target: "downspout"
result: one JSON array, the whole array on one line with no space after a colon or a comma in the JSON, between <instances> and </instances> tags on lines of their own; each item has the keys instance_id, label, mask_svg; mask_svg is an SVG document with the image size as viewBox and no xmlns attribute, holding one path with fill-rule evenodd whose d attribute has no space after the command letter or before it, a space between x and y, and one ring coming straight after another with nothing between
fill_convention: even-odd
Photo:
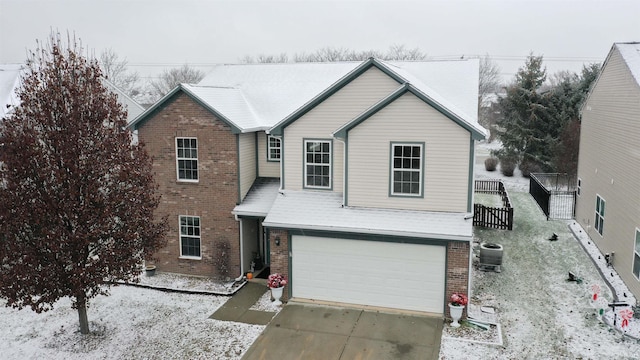
<instances>
[{"instance_id":1,"label":"downspout","mask_svg":"<svg viewBox=\"0 0 640 360\"><path fill-rule=\"evenodd\" d=\"M347 202L347 191L346 193L347 185L346 171L347 166L346 149L346 141L339 138L335 136L333 136L334 139L342 143L343 145L343 180L342 178L343 186L343 201L342 203L343 207L346 206Z\"/></svg>"}]
</instances>

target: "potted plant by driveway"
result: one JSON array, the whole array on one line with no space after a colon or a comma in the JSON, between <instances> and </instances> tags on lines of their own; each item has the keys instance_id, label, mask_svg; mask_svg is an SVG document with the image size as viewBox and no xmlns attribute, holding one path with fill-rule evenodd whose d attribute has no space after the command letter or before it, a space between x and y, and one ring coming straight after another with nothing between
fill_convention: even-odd
<instances>
[{"instance_id":1,"label":"potted plant by driveway","mask_svg":"<svg viewBox=\"0 0 640 360\"><path fill-rule=\"evenodd\" d=\"M271 296L275 299L274 304L277 305L282 305L282 302L280 300L283 294L283 290L285 285L287 284L287 280L285 276L279 273L269 274L267 284L271 291Z\"/></svg>"},{"instance_id":2,"label":"potted plant by driveway","mask_svg":"<svg viewBox=\"0 0 640 360\"><path fill-rule=\"evenodd\" d=\"M463 311L468 302L468 299L466 295L462 293L453 293L451 296L451 302L449 303L450 313L452 320L451 327L460 327L459 321L462 316Z\"/></svg>"}]
</instances>

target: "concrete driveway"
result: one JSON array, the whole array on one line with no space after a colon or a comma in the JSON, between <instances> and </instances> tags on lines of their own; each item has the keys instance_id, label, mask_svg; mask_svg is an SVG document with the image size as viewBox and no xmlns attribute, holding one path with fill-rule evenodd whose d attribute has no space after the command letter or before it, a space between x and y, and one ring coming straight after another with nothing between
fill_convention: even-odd
<instances>
[{"instance_id":1,"label":"concrete driveway","mask_svg":"<svg viewBox=\"0 0 640 360\"><path fill-rule=\"evenodd\" d=\"M371 310L366 310L332 307L294 303L290 303L283 308L243 356L243 360L265 359L320 359L324 360L383 359L438 359L443 323L441 318L435 317L401 314L384 313Z\"/></svg>"}]
</instances>

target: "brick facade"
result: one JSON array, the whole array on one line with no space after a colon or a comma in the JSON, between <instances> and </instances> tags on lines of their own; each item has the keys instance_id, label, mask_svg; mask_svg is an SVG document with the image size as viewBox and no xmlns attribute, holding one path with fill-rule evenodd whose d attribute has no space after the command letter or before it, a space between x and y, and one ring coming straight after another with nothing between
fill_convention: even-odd
<instances>
[{"instance_id":1,"label":"brick facade","mask_svg":"<svg viewBox=\"0 0 640 360\"><path fill-rule=\"evenodd\" d=\"M290 280L289 267L289 239L287 230L273 229L269 231L270 262L270 273L280 273L285 275L288 280ZM287 300L289 297L289 293L290 285L284 289L282 300ZM276 239L279 239L280 245L276 245Z\"/></svg>"},{"instance_id":2,"label":"brick facade","mask_svg":"<svg viewBox=\"0 0 640 360\"><path fill-rule=\"evenodd\" d=\"M239 224L231 213L237 202L238 196L238 170L237 137L231 131L230 127L183 93L179 91L173 98L166 102L164 106L147 120L139 129L139 139L145 143L147 152L153 157L153 167L161 196L161 201L156 215L160 217L166 216L170 228L167 234L167 245L155 255L157 269L161 271L206 276L220 277L220 265L219 242L228 242L229 248L226 258L227 276L235 278L240 272L239 235ZM199 181L195 183L177 182L176 165L176 137L196 137L198 142L198 163ZM201 224L201 260L180 259L179 215L199 216Z\"/></svg>"},{"instance_id":3,"label":"brick facade","mask_svg":"<svg viewBox=\"0 0 640 360\"><path fill-rule=\"evenodd\" d=\"M449 242L447 246L447 267L446 271L447 283L445 293L447 303L446 301L445 317L450 318L448 303L451 296L454 292L468 294L469 277L470 275L469 271L470 242ZM462 317L466 317L466 307Z\"/></svg>"}]
</instances>

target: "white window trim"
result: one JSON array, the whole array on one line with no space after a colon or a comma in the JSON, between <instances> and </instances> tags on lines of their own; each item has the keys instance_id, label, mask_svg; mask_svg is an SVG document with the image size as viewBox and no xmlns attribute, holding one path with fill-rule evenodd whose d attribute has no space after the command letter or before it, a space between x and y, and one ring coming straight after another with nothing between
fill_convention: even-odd
<instances>
[{"instance_id":1,"label":"white window trim","mask_svg":"<svg viewBox=\"0 0 640 360\"><path fill-rule=\"evenodd\" d=\"M389 195L396 197L416 197L420 198L423 197L424 185L424 167L425 151L425 147L424 143L402 142L391 142L390 165L390 182ZM420 167L419 172L411 169L396 169L394 166L394 150L396 146L412 146L420 146ZM418 172L420 181L419 184L419 192L416 194L397 192L394 191L394 174L396 170L401 171L409 171Z\"/></svg>"},{"instance_id":2,"label":"white window trim","mask_svg":"<svg viewBox=\"0 0 640 360\"><path fill-rule=\"evenodd\" d=\"M635 228L633 246L634 244L632 263L631 261L632 273L636 278L636 279L640 281L640 278L635 274L634 267L635 261L635 257L637 254L640 258L640 253L637 252L636 243L636 239L638 239L640 235L640 228Z\"/></svg>"},{"instance_id":3,"label":"white window trim","mask_svg":"<svg viewBox=\"0 0 640 360\"><path fill-rule=\"evenodd\" d=\"M303 155L304 159L303 170L303 180L304 188L311 189L319 189L328 190L332 189L332 176L333 156L332 141L324 139L305 139L303 142ZM325 143L329 143L329 163L325 165L326 164L318 164L324 166L328 166L329 170L329 182L328 186L323 186L309 185L307 182L307 165L317 165L314 163L311 164L307 163L307 143L310 142Z\"/></svg>"},{"instance_id":4,"label":"white window trim","mask_svg":"<svg viewBox=\"0 0 640 360\"><path fill-rule=\"evenodd\" d=\"M606 202L604 198L598 194L596 194L596 207L594 212L597 217L594 217L594 228L598 234L602 237L603 237L603 226L605 221L606 211ZM598 205L601 205L599 204L604 204L605 211L605 215L600 215L600 213L598 210ZM601 218L601 222L598 221L598 218ZM600 230L598 224L603 224L601 225L600 226Z\"/></svg>"},{"instance_id":5,"label":"white window trim","mask_svg":"<svg viewBox=\"0 0 640 360\"><path fill-rule=\"evenodd\" d=\"M175 151L176 163L175 161L176 167L176 178L178 182L198 183L200 178L199 161L199 157L193 158L178 158L178 139L189 139L187 140L196 139L196 151L199 155L198 145L198 141L197 137L175 137ZM198 179L181 179L179 173L179 160L196 160L198 168L197 167L198 175Z\"/></svg>"},{"instance_id":6,"label":"white window trim","mask_svg":"<svg viewBox=\"0 0 640 360\"><path fill-rule=\"evenodd\" d=\"M282 139L278 137L270 135L268 135L267 138L267 160L269 161L276 162L280 162L282 157ZM271 150L276 148L272 148L271 145L271 140L272 138L277 140L279 141L279 145L278 149L280 150L280 157L278 158L272 158L271 154Z\"/></svg>"},{"instance_id":7,"label":"white window trim","mask_svg":"<svg viewBox=\"0 0 640 360\"><path fill-rule=\"evenodd\" d=\"M180 259L201 260L202 258L202 242L201 235L196 236L192 236L186 235L184 236L191 237L197 237L200 241L200 256L190 256L182 254L182 237L183 237L181 229L182 225L181 224L181 218L186 217L198 218L200 226L199 225L200 231L200 235L202 230L201 224L201 220L199 216L189 215L178 215L178 227L179 243Z\"/></svg>"}]
</instances>

